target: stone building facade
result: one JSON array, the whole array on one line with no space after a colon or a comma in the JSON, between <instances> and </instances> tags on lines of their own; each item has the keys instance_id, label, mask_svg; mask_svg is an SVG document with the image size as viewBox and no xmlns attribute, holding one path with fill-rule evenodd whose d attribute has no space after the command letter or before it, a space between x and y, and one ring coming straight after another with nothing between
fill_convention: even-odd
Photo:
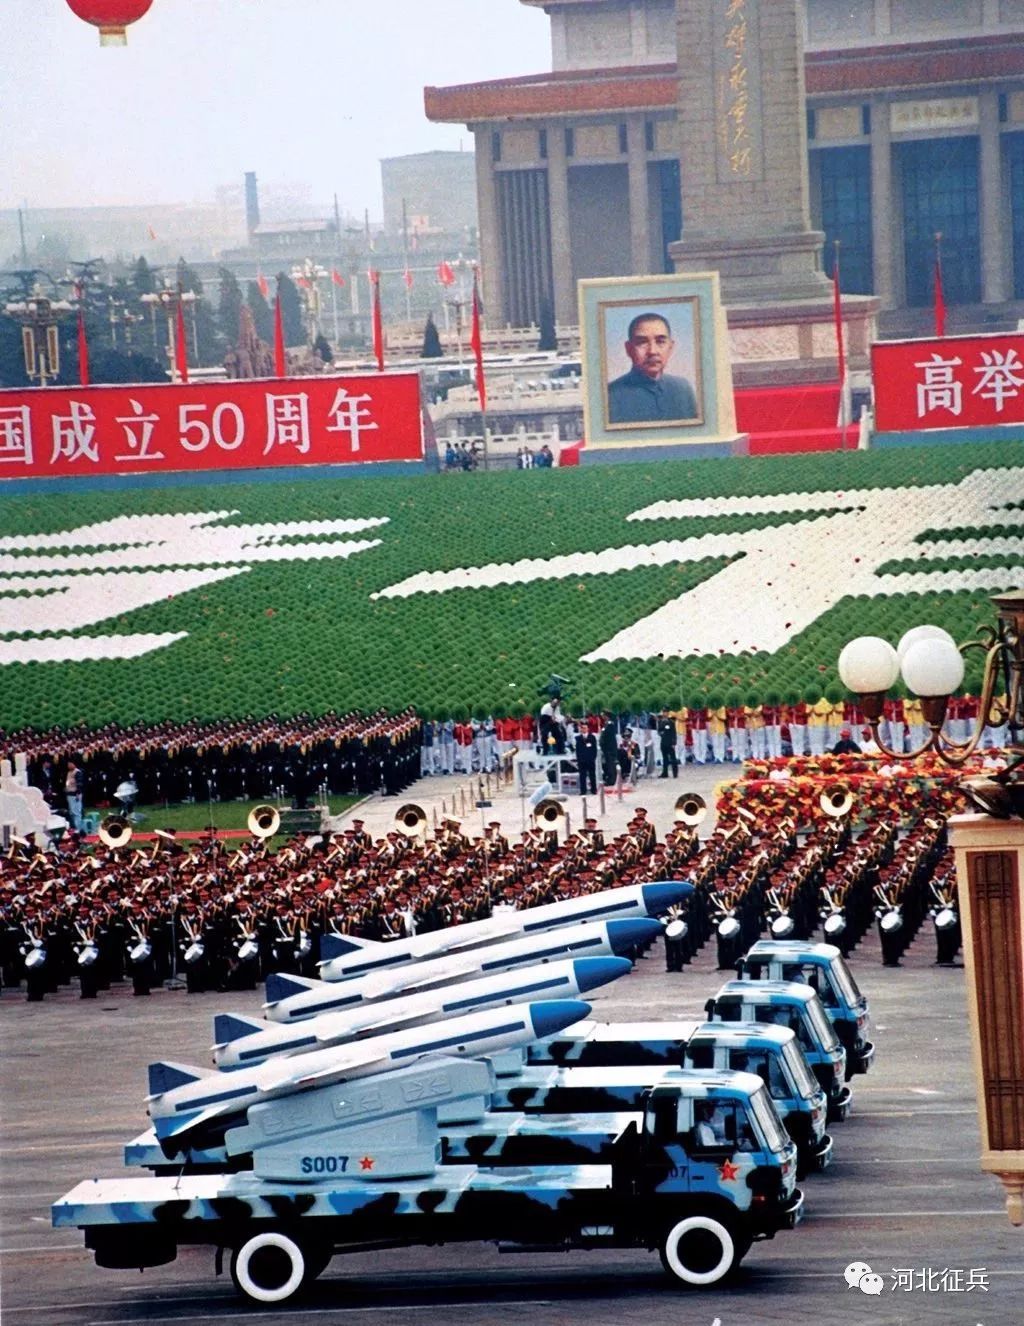
<instances>
[{"instance_id":1,"label":"stone building facade","mask_svg":"<svg viewBox=\"0 0 1024 1326\"><path fill-rule=\"evenodd\" d=\"M825 234L824 263L829 275L838 239L845 291L879 296L883 329L892 333L925 328L932 299L937 234L941 234L944 288L953 327L1005 327L1024 314L1024 0L804 0L805 77L804 122L792 126L807 142L811 224ZM560 322L574 322L577 278L672 271L671 244L684 239L683 214L699 215L699 202L687 200L687 129L706 109L678 99L691 63L702 56L682 47L686 7L696 2L729 8L730 0L519 0L546 11L552 25L550 73L425 91L427 115L435 121L465 123L475 135L480 240L489 306L514 325L535 322L549 299Z\"/></svg>"}]
</instances>

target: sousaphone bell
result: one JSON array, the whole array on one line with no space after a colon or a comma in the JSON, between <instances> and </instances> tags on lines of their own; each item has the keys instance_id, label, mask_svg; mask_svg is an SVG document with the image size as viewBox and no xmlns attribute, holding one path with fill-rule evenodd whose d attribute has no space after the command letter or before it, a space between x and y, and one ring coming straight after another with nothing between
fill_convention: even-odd
<instances>
[{"instance_id":1,"label":"sousaphone bell","mask_svg":"<svg viewBox=\"0 0 1024 1326\"><path fill-rule=\"evenodd\" d=\"M395 817L395 823L402 832L411 837L419 837L425 835L427 828L427 816L422 807L414 803L407 803L398 810Z\"/></svg>"},{"instance_id":2,"label":"sousaphone bell","mask_svg":"<svg viewBox=\"0 0 1024 1326\"><path fill-rule=\"evenodd\" d=\"M707 814L707 806L705 800L697 793L684 793L675 802L675 820L693 828L697 827L705 818Z\"/></svg>"},{"instance_id":3,"label":"sousaphone bell","mask_svg":"<svg viewBox=\"0 0 1024 1326\"><path fill-rule=\"evenodd\" d=\"M278 832L281 821L280 813L275 807L268 805L258 805L250 813L247 819L247 826L250 832L254 837L265 840L271 838Z\"/></svg>"},{"instance_id":4,"label":"sousaphone bell","mask_svg":"<svg viewBox=\"0 0 1024 1326\"><path fill-rule=\"evenodd\" d=\"M551 829L556 828L561 820L565 817L565 811L561 803L551 798L546 798L537 804L533 812L533 819L537 825Z\"/></svg>"},{"instance_id":5,"label":"sousaphone bell","mask_svg":"<svg viewBox=\"0 0 1024 1326\"><path fill-rule=\"evenodd\" d=\"M125 847L130 841L133 835L132 825L122 816L115 814L110 814L103 820L98 829L98 836L101 842L111 850L115 850Z\"/></svg>"},{"instance_id":6,"label":"sousaphone bell","mask_svg":"<svg viewBox=\"0 0 1024 1326\"><path fill-rule=\"evenodd\" d=\"M830 818L841 819L849 813L853 805L854 798L848 787L840 782L826 786L819 795L819 805L823 813Z\"/></svg>"}]
</instances>

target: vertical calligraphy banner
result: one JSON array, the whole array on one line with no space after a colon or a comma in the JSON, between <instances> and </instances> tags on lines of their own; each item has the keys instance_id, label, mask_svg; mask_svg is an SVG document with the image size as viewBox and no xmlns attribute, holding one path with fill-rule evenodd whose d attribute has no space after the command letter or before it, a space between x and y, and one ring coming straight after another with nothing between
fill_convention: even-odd
<instances>
[{"instance_id":1,"label":"vertical calligraphy banner","mask_svg":"<svg viewBox=\"0 0 1024 1326\"><path fill-rule=\"evenodd\" d=\"M721 184L764 180L762 77L760 55L760 0L713 0L712 63L716 125L716 178Z\"/></svg>"}]
</instances>

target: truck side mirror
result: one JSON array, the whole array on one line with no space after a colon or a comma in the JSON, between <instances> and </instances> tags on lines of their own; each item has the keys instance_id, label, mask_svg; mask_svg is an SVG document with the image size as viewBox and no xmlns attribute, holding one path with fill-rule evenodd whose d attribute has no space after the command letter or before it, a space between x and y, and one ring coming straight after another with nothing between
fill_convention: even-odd
<instances>
[{"instance_id":1,"label":"truck side mirror","mask_svg":"<svg viewBox=\"0 0 1024 1326\"><path fill-rule=\"evenodd\" d=\"M712 1019L714 1014L715 1006L715 999L712 997L705 1002L704 1009L708 1019Z\"/></svg>"}]
</instances>

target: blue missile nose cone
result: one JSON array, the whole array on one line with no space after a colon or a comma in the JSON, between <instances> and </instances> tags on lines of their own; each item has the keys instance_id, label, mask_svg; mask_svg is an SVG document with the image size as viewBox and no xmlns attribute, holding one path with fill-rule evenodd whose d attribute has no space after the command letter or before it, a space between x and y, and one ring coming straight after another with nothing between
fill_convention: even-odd
<instances>
[{"instance_id":1,"label":"blue missile nose cone","mask_svg":"<svg viewBox=\"0 0 1024 1326\"><path fill-rule=\"evenodd\" d=\"M574 960L573 967L578 989L581 993L615 980L632 970L633 964L627 957L595 957Z\"/></svg>"},{"instance_id":2,"label":"blue missile nose cone","mask_svg":"<svg viewBox=\"0 0 1024 1326\"><path fill-rule=\"evenodd\" d=\"M626 920L615 920L607 923L607 931L610 945L615 955L626 955L649 944L663 932L659 922L648 918L635 918Z\"/></svg>"},{"instance_id":3,"label":"blue missile nose cone","mask_svg":"<svg viewBox=\"0 0 1024 1326\"><path fill-rule=\"evenodd\" d=\"M693 891L693 885L680 881L643 885L641 890L644 903L648 916L658 916L663 914L672 906L682 903Z\"/></svg>"},{"instance_id":4,"label":"blue missile nose cone","mask_svg":"<svg viewBox=\"0 0 1024 1326\"><path fill-rule=\"evenodd\" d=\"M535 1002L531 1005L530 1012L535 1032L538 1040L556 1034L576 1022L586 1019L592 1011L590 1004L580 1000L552 1000Z\"/></svg>"}]
</instances>

